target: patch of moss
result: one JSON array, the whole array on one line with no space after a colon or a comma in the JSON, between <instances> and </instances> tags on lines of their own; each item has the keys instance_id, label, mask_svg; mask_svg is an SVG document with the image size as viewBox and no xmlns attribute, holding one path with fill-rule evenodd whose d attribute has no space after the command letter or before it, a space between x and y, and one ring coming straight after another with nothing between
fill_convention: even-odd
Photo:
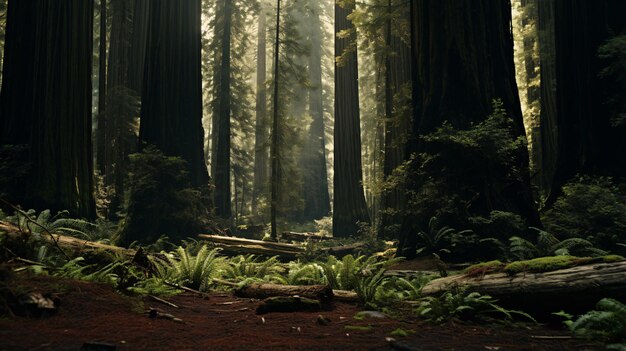
<instances>
[{"instance_id":1,"label":"patch of moss","mask_svg":"<svg viewBox=\"0 0 626 351\"><path fill-rule=\"evenodd\" d=\"M593 259L589 257L561 256L552 256L548 257L544 257L521 261L512 262L504 267L503 271L511 275L523 272L545 272L563 269L590 262Z\"/></svg>"},{"instance_id":2,"label":"patch of moss","mask_svg":"<svg viewBox=\"0 0 626 351\"><path fill-rule=\"evenodd\" d=\"M498 260L492 260L494 261L483 262L473 265L463 270L463 274L467 276L472 277L482 276L489 273L500 272L507 265Z\"/></svg>"},{"instance_id":3,"label":"patch of moss","mask_svg":"<svg viewBox=\"0 0 626 351\"><path fill-rule=\"evenodd\" d=\"M600 258L603 260L601 261L607 263L624 261L622 260L626 259L622 256L618 255L607 255Z\"/></svg>"},{"instance_id":4,"label":"patch of moss","mask_svg":"<svg viewBox=\"0 0 626 351\"><path fill-rule=\"evenodd\" d=\"M372 326L360 326L346 325L344 328L345 330L354 331L369 332L373 330Z\"/></svg>"},{"instance_id":5,"label":"patch of moss","mask_svg":"<svg viewBox=\"0 0 626 351\"><path fill-rule=\"evenodd\" d=\"M408 331L401 328L397 328L390 333L391 336L400 337L406 337L413 333L414 333L414 331L408 330Z\"/></svg>"}]
</instances>

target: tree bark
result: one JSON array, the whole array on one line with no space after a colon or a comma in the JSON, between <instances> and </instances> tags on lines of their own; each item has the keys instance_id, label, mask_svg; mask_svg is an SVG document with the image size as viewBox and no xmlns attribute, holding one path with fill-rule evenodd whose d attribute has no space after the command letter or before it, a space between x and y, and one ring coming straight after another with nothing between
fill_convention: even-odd
<instances>
[{"instance_id":1,"label":"tree bark","mask_svg":"<svg viewBox=\"0 0 626 351\"><path fill-rule=\"evenodd\" d=\"M333 211L333 234L337 237L346 237L358 234L359 228L358 223L369 223L370 221L365 200L362 183L363 178L362 173L359 104L358 89L358 68L356 47L352 47L342 66L335 65L335 118L334 141L334 188ZM354 25L347 17L354 9L354 3L342 7L335 4L335 34L345 30L353 32L348 38L335 38L335 56L340 56L351 45L356 45L356 31Z\"/></svg>"},{"instance_id":2,"label":"tree bark","mask_svg":"<svg viewBox=\"0 0 626 351\"><path fill-rule=\"evenodd\" d=\"M107 124L105 112L106 108L106 93L107 71L107 24L108 20L107 7L107 0L100 0L100 26L99 49L98 97L97 138L96 154L97 158L97 167L101 174L104 175L106 171L106 163L105 159L106 147L106 138Z\"/></svg>"},{"instance_id":3,"label":"tree bark","mask_svg":"<svg viewBox=\"0 0 626 351\"><path fill-rule=\"evenodd\" d=\"M280 174L280 155L278 155L280 142L279 137L279 105L278 107L279 98L278 94L279 90L279 64L280 34L281 0L277 0L275 39L274 58L274 83L273 106L270 155L271 161L271 177L270 181L271 185L270 213L271 237L273 240L277 240L277 211L279 194Z\"/></svg>"},{"instance_id":4,"label":"tree bark","mask_svg":"<svg viewBox=\"0 0 626 351\"><path fill-rule=\"evenodd\" d=\"M150 20L146 56L141 112L140 141L144 144L152 144L169 156L179 156L187 161L191 182L193 186L208 194L208 173L204 162L203 147L201 76L201 53L200 4L199 0L176 1L172 0L150 0Z\"/></svg>"},{"instance_id":5,"label":"tree bark","mask_svg":"<svg viewBox=\"0 0 626 351\"><path fill-rule=\"evenodd\" d=\"M266 14L267 8L262 5L259 13L256 74L256 110L255 143L254 175L252 205L252 213L259 216L259 201L263 196L267 196L267 185L269 167L268 162L268 148L267 101L267 96L266 83L267 77L266 72L267 68L266 63L266 33L267 29L266 20Z\"/></svg>"},{"instance_id":6,"label":"tree bark","mask_svg":"<svg viewBox=\"0 0 626 351\"><path fill-rule=\"evenodd\" d=\"M232 216L231 203L231 122L231 90L230 67L231 59L230 55L231 41L232 0L224 0L223 11L223 18L221 63L219 67L219 80L217 92L217 101L215 110L213 116L218 119L217 124L217 137L216 152L215 165L214 182L215 186L214 197L215 214L219 217L224 219L228 219Z\"/></svg>"},{"instance_id":7,"label":"tree bark","mask_svg":"<svg viewBox=\"0 0 626 351\"><path fill-rule=\"evenodd\" d=\"M482 121L491 114L493 99L500 99L514 123L513 135L524 135L524 127L515 75L511 26L511 6L508 0L483 0L479 1L461 0L419 0L412 1L413 51L414 60L413 97L413 124L411 140L406 154L420 152L423 146L417 137L433 132L447 120L455 127L463 129ZM540 226L540 222L531 191L528 170L528 153L524 148L516 158L522 179L501 189L490 188L488 192L483 192L475 202L473 212L483 214L495 209L514 212L526 218L531 225ZM405 216L401 231L399 249L404 254L413 255L415 230L419 224L410 216ZM415 179L408 190L418 190L420 186L419 180Z\"/></svg>"},{"instance_id":8,"label":"tree bark","mask_svg":"<svg viewBox=\"0 0 626 351\"><path fill-rule=\"evenodd\" d=\"M622 17L626 10L626 3L622 1L603 0L595 2L580 0L572 1L556 0L555 5L556 65L557 90L556 94L558 142L556 167L551 188L554 190L548 199L547 205L552 204L560 193L560 188L576 174L596 174L617 177L626 177L626 160L616 150L626 149L626 138L623 137L626 126L612 127L611 118L606 102L608 92L606 84L598 77L603 64L598 55L598 48L613 36L626 33L626 24ZM583 31L572 32L572 28L583 28Z\"/></svg>"},{"instance_id":9,"label":"tree bark","mask_svg":"<svg viewBox=\"0 0 626 351\"><path fill-rule=\"evenodd\" d=\"M307 298L319 300L324 303L332 301L333 295L333 290L328 285L320 285L298 286L263 283L264 284L252 284L246 285L236 290L235 294L240 297L255 298L263 299L278 296L292 296L296 295Z\"/></svg>"},{"instance_id":10,"label":"tree bark","mask_svg":"<svg viewBox=\"0 0 626 351\"><path fill-rule=\"evenodd\" d=\"M325 138L322 85L322 24L320 18L321 7L316 2L311 4L311 12L307 13L308 17L307 21L310 31L309 41L311 45L309 56L309 79L312 86L308 93L309 113L312 119L302 157L302 164L304 168L303 181L303 193L304 207L302 219L311 221L328 215L330 211L330 201L328 186L326 165Z\"/></svg>"}]
</instances>

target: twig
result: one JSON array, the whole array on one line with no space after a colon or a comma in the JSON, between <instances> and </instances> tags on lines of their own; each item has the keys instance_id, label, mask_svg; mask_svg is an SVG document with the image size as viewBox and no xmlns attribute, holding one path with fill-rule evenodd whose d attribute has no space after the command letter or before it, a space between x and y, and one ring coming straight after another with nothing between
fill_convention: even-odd
<instances>
[{"instance_id":1,"label":"twig","mask_svg":"<svg viewBox=\"0 0 626 351\"><path fill-rule=\"evenodd\" d=\"M167 305L177 309L180 308L179 306L170 302L157 297L153 295L147 295L151 298L158 302L160 302Z\"/></svg>"},{"instance_id":2,"label":"twig","mask_svg":"<svg viewBox=\"0 0 626 351\"><path fill-rule=\"evenodd\" d=\"M25 217L27 221L32 223L44 230L51 238L55 246L63 255L69 262L71 259L60 246L57 240L51 232L44 226L40 224L35 221L25 212L16 206L8 202L2 198L0 198L0 202L1 202L10 207Z\"/></svg>"},{"instance_id":3,"label":"twig","mask_svg":"<svg viewBox=\"0 0 626 351\"><path fill-rule=\"evenodd\" d=\"M165 281L164 284L174 288L197 294L204 296L208 296L210 294L193 289L177 284L172 283Z\"/></svg>"},{"instance_id":4,"label":"twig","mask_svg":"<svg viewBox=\"0 0 626 351\"><path fill-rule=\"evenodd\" d=\"M540 335L534 335L530 337L533 339L552 340L564 340L573 339L573 337L571 336L554 336L546 335L548 336Z\"/></svg>"}]
</instances>

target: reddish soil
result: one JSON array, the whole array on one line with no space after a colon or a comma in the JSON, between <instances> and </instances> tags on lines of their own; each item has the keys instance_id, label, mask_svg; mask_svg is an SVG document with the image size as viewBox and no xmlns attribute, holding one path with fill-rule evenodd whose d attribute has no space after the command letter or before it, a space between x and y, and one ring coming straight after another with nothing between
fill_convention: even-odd
<instances>
[{"instance_id":1,"label":"reddish soil","mask_svg":"<svg viewBox=\"0 0 626 351\"><path fill-rule=\"evenodd\" d=\"M78 350L84 342L104 342L116 344L119 350L512 350L601 350L601 346L578 340L539 339L535 336L559 337L567 335L564 331L537 327L488 326L453 323L441 326L435 326L411 319L370 319L358 321L352 318L360 309L352 304L337 303L328 311L309 313L271 313L260 316L255 314L258 300L240 299L226 293L215 293L206 298L186 293L167 299L181 308L174 308L148 298L141 299L124 297L107 285L37 276L30 278L20 278L9 285L13 291L25 292L32 291L60 293L61 303L58 313L49 317L37 318L17 317L0 319L0 350ZM183 320L181 323L163 319L150 319L144 311L152 306ZM393 345L385 339L396 328L414 331L409 337L396 337L397 343ZM345 329L349 326L372 326L371 331L354 331ZM318 325L317 320L319 313L330 320L330 325Z\"/></svg>"}]
</instances>

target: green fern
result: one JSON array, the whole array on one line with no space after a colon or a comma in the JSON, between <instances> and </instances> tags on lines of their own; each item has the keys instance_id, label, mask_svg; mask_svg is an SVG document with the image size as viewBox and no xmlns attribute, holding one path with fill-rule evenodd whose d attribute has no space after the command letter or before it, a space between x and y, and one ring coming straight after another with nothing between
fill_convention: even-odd
<instances>
[{"instance_id":1,"label":"green fern","mask_svg":"<svg viewBox=\"0 0 626 351\"><path fill-rule=\"evenodd\" d=\"M213 278L217 278L220 274L225 263L224 258L218 256L220 250L216 248L209 250L207 246L202 246L196 255L191 254L188 249L179 247L171 254L166 256L166 261L152 259L157 272L158 276L167 281L180 284L196 290L206 291Z\"/></svg>"},{"instance_id":2,"label":"green fern","mask_svg":"<svg viewBox=\"0 0 626 351\"><path fill-rule=\"evenodd\" d=\"M431 322L439 324L447 321L453 318L468 319L479 319L488 316L500 316L509 320L516 316L523 317L537 323L529 314L521 311L505 309L497 304L497 300L488 295L482 295L476 292L470 292L460 289L446 291L443 295L436 297L426 297L421 300L421 305L416 309L419 316Z\"/></svg>"},{"instance_id":3,"label":"green fern","mask_svg":"<svg viewBox=\"0 0 626 351\"><path fill-rule=\"evenodd\" d=\"M626 305L616 300L608 298L604 298L596 304L596 310L591 311L581 316L575 320L571 320L571 316L561 313L558 315L569 317L564 323L566 324L575 337L602 341L607 342L626 342Z\"/></svg>"},{"instance_id":4,"label":"green fern","mask_svg":"<svg viewBox=\"0 0 626 351\"><path fill-rule=\"evenodd\" d=\"M572 255L597 257L606 255L607 252L594 247L592 243L587 240L579 238L570 238L562 241L558 240L555 236L543 230L533 227L529 228L537 233L537 240L536 244L519 237L510 237L510 242L509 251L514 258L522 260L555 255Z\"/></svg>"},{"instance_id":5,"label":"green fern","mask_svg":"<svg viewBox=\"0 0 626 351\"><path fill-rule=\"evenodd\" d=\"M78 257L67 262L56 271L54 275L73 279L97 282L108 283L114 285L118 282L119 276L114 271L123 266L123 263L118 261L113 262L103 267L98 269L96 265L84 265L80 264L84 261L84 257Z\"/></svg>"},{"instance_id":6,"label":"green fern","mask_svg":"<svg viewBox=\"0 0 626 351\"><path fill-rule=\"evenodd\" d=\"M250 255L239 255L228 260L227 264L224 269L223 277L228 280L241 283L262 282L280 282L281 278L279 273L282 269L279 264L277 256L264 260L260 256Z\"/></svg>"}]
</instances>

